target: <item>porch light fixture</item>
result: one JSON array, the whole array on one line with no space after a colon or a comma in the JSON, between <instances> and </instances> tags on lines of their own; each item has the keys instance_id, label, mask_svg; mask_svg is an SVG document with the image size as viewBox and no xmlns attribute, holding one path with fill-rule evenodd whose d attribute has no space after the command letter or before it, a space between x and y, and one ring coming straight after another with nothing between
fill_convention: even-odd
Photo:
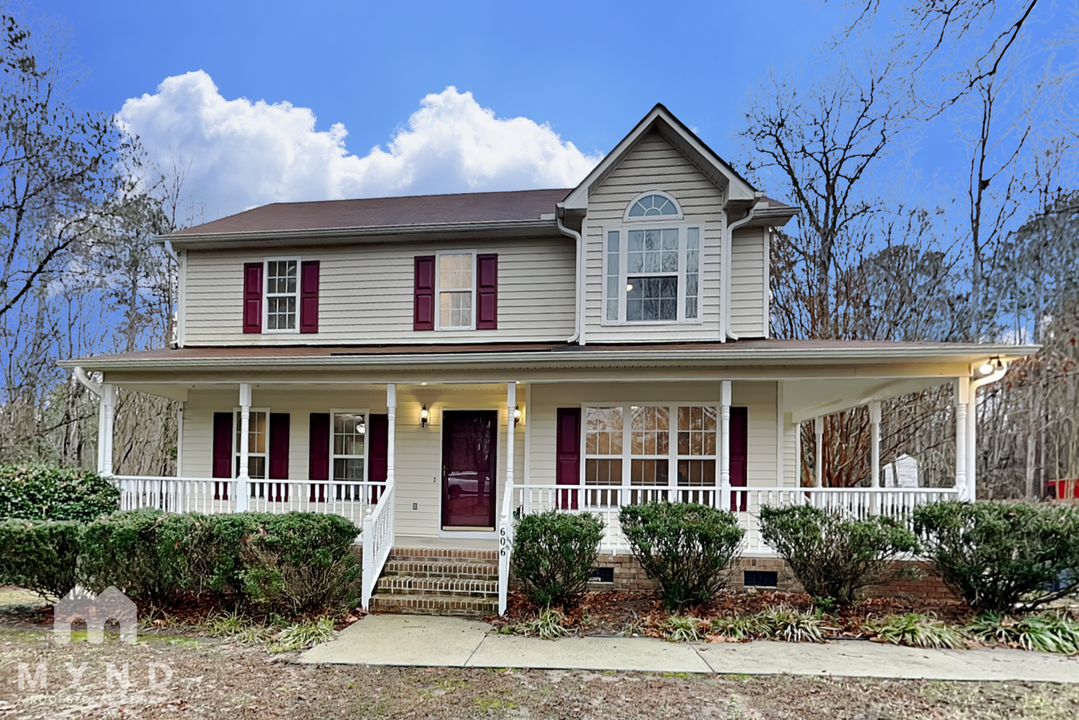
<instances>
[{"instance_id":1,"label":"porch light fixture","mask_svg":"<svg viewBox=\"0 0 1079 720\"><path fill-rule=\"evenodd\" d=\"M425 428L429 420L429 412L425 404L421 408L420 416L421 428Z\"/></svg>"},{"instance_id":2,"label":"porch light fixture","mask_svg":"<svg viewBox=\"0 0 1079 720\"><path fill-rule=\"evenodd\" d=\"M1003 368L1003 364L999 358L1000 357L993 357L984 362L978 369L979 375L986 376L994 372Z\"/></svg>"},{"instance_id":3,"label":"porch light fixture","mask_svg":"<svg viewBox=\"0 0 1079 720\"><path fill-rule=\"evenodd\" d=\"M516 427L519 423L521 419L522 415L518 405L515 406L513 413L514 426Z\"/></svg>"}]
</instances>

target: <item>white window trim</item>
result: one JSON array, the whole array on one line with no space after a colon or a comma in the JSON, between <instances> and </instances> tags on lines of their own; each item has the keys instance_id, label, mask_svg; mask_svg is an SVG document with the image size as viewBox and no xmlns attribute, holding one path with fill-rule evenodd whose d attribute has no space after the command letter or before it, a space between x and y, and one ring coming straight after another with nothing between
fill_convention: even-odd
<instances>
[{"instance_id":1,"label":"white window trim","mask_svg":"<svg viewBox=\"0 0 1079 720\"><path fill-rule=\"evenodd\" d=\"M601 228L602 271L601 326L669 326L679 324L693 325L703 323L704 252L706 224L702 222L671 221L662 219L645 221L635 219L629 224L605 226ZM675 320L626 321L628 298L628 231L639 229L647 230L668 229L677 229L679 233L679 265L678 272L634 273L634 276L649 277L668 276L678 278L677 315ZM606 313L609 296L607 287L608 255L607 246L608 232L619 232L619 320L609 320ZM688 232L689 228L698 228L698 269L697 318L686 318L686 278L688 243ZM644 195L657 193L651 192Z\"/></svg>"},{"instance_id":2,"label":"white window trim","mask_svg":"<svg viewBox=\"0 0 1079 720\"><path fill-rule=\"evenodd\" d=\"M331 408L329 412L330 416L329 449L329 473L331 482L350 482L343 480L339 480L335 477L334 468L336 458L355 458L355 455L337 455L334 451L335 427L335 415L340 414L349 414L362 415L364 419L364 474L361 482L368 482L369 473L370 411L365 409Z\"/></svg>"},{"instance_id":3,"label":"white window trim","mask_svg":"<svg viewBox=\"0 0 1079 720\"><path fill-rule=\"evenodd\" d=\"M650 222L660 220L680 222L684 219L683 211L680 203L670 194L658 189L651 189L643 192L634 197L627 205L623 215L623 222L630 223ZM674 215L649 216L639 217L632 217L628 215L637 202L650 195L657 195L666 199L674 205L678 212Z\"/></svg>"},{"instance_id":4,"label":"white window trim","mask_svg":"<svg viewBox=\"0 0 1079 720\"><path fill-rule=\"evenodd\" d=\"M621 456L593 454L591 459L611 459L620 458L622 462L622 489L664 489L671 490L720 488L720 476L721 429L719 423L721 409L720 404L708 402L641 402L584 402L580 404L581 418L579 477L581 486L600 489L620 486L588 485L586 479L586 464L587 408L623 408L623 451ZM636 486L631 484L632 460L649 460L665 457L660 455L632 455L632 408L637 406L666 407L669 413L668 468L668 482L666 486L648 485ZM678 453L677 440L677 414L680 407L709 407L715 410L717 419L716 438L716 453L712 455L683 455ZM714 486L679 486L677 474L677 462L683 460L714 460L716 464Z\"/></svg>"},{"instance_id":5,"label":"white window trim","mask_svg":"<svg viewBox=\"0 0 1079 720\"><path fill-rule=\"evenodd\" d=\"M249 407L248 410L251 415L255 413L266 413L266 449L264 453L258 453L250 451L250 441L248 457L263 457L265 461L265 468L266 478L251 478L252 483L269 481L270 424L270 407ZM242 407L235 406L233 413L233 426L232 440L234 444L233 450L232 475L233 479L238 477L237 470L240 448L236 441L240 431Z\"/></svg>"},{"instance_id":6,"label":"white window trim","mask_svg":"<svg viewBox=\"0 0 1079 720\"><path fill-rule=\"evenodd\" d=\"M268 257L263 259L262 308L262 334L298 334L300 326L301 278L301 259L298 255L294 257ZM269 303L269 294L268 290L269 280L268 266L272 262L296 262L296 288L293 294L295 301L295 320L293 329L268 329ZM288 293L275 293L274 297L288 297Z\"/></svg>"},{"instance_id":7,"label":"white window trim","mask_svg":"<svg viewBox=\"0 0 1079 720\"><path fill-rule=\"evenodd\" d=\"M477 309L476 305L477 285L477 269L476 264L477 250L466 250L450 251L436 252L435 269L435 295L434 300L435 330L449 332L471 331L476 329L476 321ZM441 258L445 255L470 255L472 268L471 305L470 325L466 326L455 326L445 327L441 326L440 297L442 291L440 274ZM445 292L467 292L463 289L452 289Z\"/></svg>"}]
</instances>

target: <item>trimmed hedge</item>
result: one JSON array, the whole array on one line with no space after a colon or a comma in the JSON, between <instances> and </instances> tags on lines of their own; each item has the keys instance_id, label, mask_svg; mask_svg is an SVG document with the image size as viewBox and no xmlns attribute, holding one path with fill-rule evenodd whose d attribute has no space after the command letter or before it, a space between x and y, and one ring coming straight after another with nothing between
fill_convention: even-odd
<instances>
[{"instance_id":1,"label":"trimmed hedge","mask_svg":"<svg viewBox=\"0 0 1079 720\"><path fill-rule=\"evenodd\" d=\"M819 600L833 600L840 605L851 605L859 589L884 581L890 571L890 562L900 555L917 551L917 540L912 533L891 518L875 517L866 520L844 519L831 512L807 505L780 508L764 506L760 507L760 531L762 539L785 560L808 594Z\"/></svg>"},{"instance_id":2,"label":"trimmed hedge","mask_svg":"<svg viewBox=\"0 0 1079 720\"><path fill-rule=\"evenodd\" d=\"M240 602L247 601L268 612L298 613L335 606L353 599L353 584L360 571L351 547L360 530L348 520L336 515L294 512L285 514L242 513L221 515L169 514L146 509L103 516L85 528L81 568L89 587L98 592L111 584L149 603L168 604L182 591L213 592Z\"/></svg>"},{"instance_id":3,"label":"trimmed hedge","mask_svg":"<svg viewBox=\"0 0 1079 720\"><path fill-rule=\"evenodd\" d=\"M942 580L976 610L983 612L1010 613L1018 609L1031 610L1059 598L1079 593L1079 507L1043 504L981 501L973 503L949 502L934 503L917 508L914 513L914 526L921 539L923 554L931 561ZM1067 578L1054 590L1049 590L1062 579Z\"/></svg>"},{"instance_id":4,"label":"trimmed hedge","mask_svg":"<svg viewBox=\"0 0 1079 720\"><path fill-rule=\"evenodd\" d=\"M604 523L599 517L590 513L572 514L549 511L541 514L527 515L518 522L515 530L512 562L514 574L523 583L526 593L533 602L542 605L558 604L569 605L575 604L586 589L588 580L593 570L604 531Z\"/></svg>"},{"instance_id":5,"label":"trimmed hedge","mask_svg":"<svg viewBox=\"0 0 1079 720\"><path fill-rule=\"evenodd\" d=\"M68 593L78 582L78 565L82 525L73 521L38 521L9 520L0 522L0 583L18 586L34 591L47 601L54 602Z\"/></svg>"},{"instance_id":6,"label":"trimmed hedge","mask_svg":"<svg viewBox=\"0 0 1079 720\"><path fill-rule=\"evenodd\" d=\"M43 464L8 464L0 464L0 519L55 520L91 521L102 515L116 511L119 506L119 490L107 479L89 470Z\"/></svg>"},{"instance_id":7,"label":"trimmed hedge","mask_svg":"<svg viewBox=\"0 0 1079 720\"><path fill-rule=\"evenodd\" d=\"M256 525L253 531L245 536L240 546L240 575L242 593L253 603L267 610L297 613L328 608L355 601L355 581L361 570L351 549L360 529L339 515L294 512L280 515L255 515Z\"/></svg>"},{"instance_id":8,"label":"trimmed hedge","mask_svg":"<svg viewBox=\"0 0 1079 720\"><path fill-rule=\"evenodd\" d=\"M629 542L634 555L649 577L660 585L663 602L669 609L680 610L685 606L708 601L726 584L730 564L738 555L744 532L733 513L697 504L656 502L622 507L620 513L622 531Z\"/></svg>"}]
</instances>

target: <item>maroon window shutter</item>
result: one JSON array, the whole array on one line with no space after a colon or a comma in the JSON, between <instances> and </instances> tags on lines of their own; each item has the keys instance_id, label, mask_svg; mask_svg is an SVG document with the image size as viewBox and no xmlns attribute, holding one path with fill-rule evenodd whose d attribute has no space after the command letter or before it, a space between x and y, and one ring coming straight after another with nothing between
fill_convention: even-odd
<instances>
[{"instance_id":1,"label":"maroon window shutter","mask_svg":"<svg viewBox=\"0 0 1079 720\"><path fill-rule=\"evenodd\" d=\"M300 329L300 333L318 333L319 296L319 283L320 261L303 261L301 267Z\"/></svg>"},{"instance_id":2,"label":"maroon window shutter","mask_svg":"<svg viewBox=\"0 0 1079 720\"><path fill-rule=\"evenodd\" d=\"M368 476L370 481L377 482L386 482L388 475L388 414L371 414L368 419L369 446L368 450L369 456ZM370 503L378 502L378 490L373 488Z\"/></svg>"},{"instance_id":3,"label":"maroon window shutter","mask_svg":"<svg viewBox=\"0 0 1079 720\"><path fill-rule=\"evenodd\" d=\"M269 458L267 479L282 480L288 480L290 424L290 416L286 413L270 413L269 418ZM289 497L288 483L272 483L269 490L271 500L282 501L288 501Z\"/></svg>"},{"instance_id":4,"label":"maroon window shutter","mask_svg":"<svg viewBox=\"0 0 1079 720\"><path fill-rule=\"evenodd\" d=\"M746 407L732 407L730 415L730 461L729 465L730 477L730 483L732 487L747 487L748 425L748 412ZM731 511L746 511L747 505L747 493L742 492L732 494Z\"/></svg>"},{"instance_id":5,"label":"maroon window shutter","mask_svg":"<svg viewBox=\"0 0 1079 720\"><path fill-rule=\"evenodd\" d=\"M420 331L427 330L434 330L435 302L435 256L416 256L415 260L414 279L414 330Z\"/></svg>"},{"instance_id":6,"label":"maroon window shutter","mask_svg":"<svg viewBox=\"0 0 1079 720\"><path fill-rule=\"evenodd\" d=\"M232 478L233 454L232 444L233 440L233 412L214 412L213 417L212 460L212 478ZM228 500L228 483L214 483L214 500Z\"/></svg>"},{"instance_id":7,"label":"maroon window shutter","mask_svg":"<svg viewBox=\"0 0 1079 720\"><path fill-rule=\"evenodd\" d=\"M580 485L580 442L581 408L558 408L557 412L556 459L556 485ZM559 503L561 509L578 509L578 491L561 491Z\"/></svg>"},{"instance_id":8,"label":"maroon window shutter","mask_svg":"<svg viewBox=\"0 0 1079 720\"><path fill-rule=\"evenodd\" d=\"M477 330L486 329L497 329L497 293L498 289L497 274L497 254L483 254L476 257L477 282L477 311L476 326Z\"/></svg>"},{"instance_id":9,"label":"maroon window shutter","mask_svg":"<svg viewBox=\"0 0 1079 720\"><path fill-rule=\"evenodd\" d=\"M243 333L261 333L263 276L263 263L245 263L244 268L243 313Z\"/></svg>"},{"instance_id":10,"label":"maroon window shutter","mask_svg":"<svg viewBox=\"0 0 1079 720\"><path fill-rule=\"evenodd\" d=\"M326 413L311 413L309 428L309 464L308 479L313 481L318 480L328 480L330 471L330 415ZM312 483L310 493L310 502L324 502L326 498L326 486L322 484L316 485Z\"/></svg>"}]
</instances>

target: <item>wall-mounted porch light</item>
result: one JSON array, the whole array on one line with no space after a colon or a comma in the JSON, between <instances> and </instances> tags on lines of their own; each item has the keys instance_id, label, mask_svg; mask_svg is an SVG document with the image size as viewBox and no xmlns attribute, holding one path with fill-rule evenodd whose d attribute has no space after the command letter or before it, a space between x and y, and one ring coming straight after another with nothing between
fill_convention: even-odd
<instances>
[{"instance_id":1,"label":"wall-mounted porch light","mask_svg":"<svg viewBox=\"0 0 1079 720\"><path fill-rule=\"evenodd\" d=\"M429 419L429 412L425 404L421 407L420 416L421 428L425 428L428 423Z\"/></svg>"},{"instance_id":2,"label":"wall-mounted porch light","mask_svg":"<svg viewBox=\"0 0 1079 720\"><path fill-rule=\"evenodd\" d=\"M986 376L1003 368L1003 364L998 356L989 359L982 364L978 369L979 375Z\"/></svg>"},{"instance_id":3,"label":"wall-mounted porch light","mask_svg":"<svg viewBox=\"0 0 1079 720\"><path fill-rule=\"evenodd\" d=\"M519 423L522 417L522 415L518 405L515 406L513 413L514 426L516 427Z\"/></svg>"}]
</instances>

